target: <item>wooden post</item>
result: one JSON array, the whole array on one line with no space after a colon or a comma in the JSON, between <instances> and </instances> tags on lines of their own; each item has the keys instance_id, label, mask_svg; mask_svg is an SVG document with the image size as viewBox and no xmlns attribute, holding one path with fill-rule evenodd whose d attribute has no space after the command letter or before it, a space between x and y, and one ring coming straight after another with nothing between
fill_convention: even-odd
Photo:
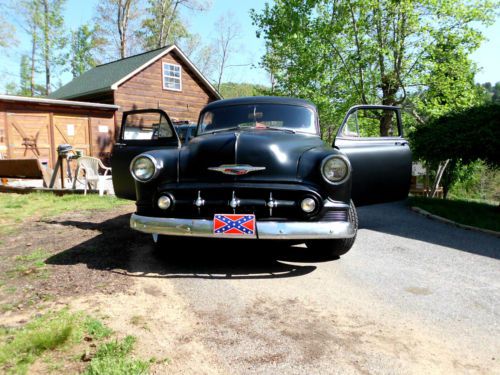
<instances>
[{"instance_id":1,"label":"wooden post","mask_svg":"<svg viewBox=\"0 0 500 375\"><path fill-rule=\"evenodd\" d=\"M12 158L12 153L10 141L10 130L8 120L7 112L7 108L4 109L4 113L5 133L5 137L7 148L7 155L9 159Z\"/></svg>"},{"instance_id":2,"label":"wooden post","mask_svg":"<svg viewBox=\"0 0 500 375\"><path fill-rule=\"evenodd\" d=\"M58 157L54 167L50 182L49 187L49 188L53 188L54 187L58 172L59 172L61 168L60 166L61 162L61 158L59 157Z\"/></svg>"},{"instance_id":3,"label":"wooden post","mask_svg":"<svg viewBox=\"0 0 500 375\"><path fill-rule=\"evenodd\" d=\"M51 149L50 153L52 161L52 162L53 167L56 163L56 155L57 151L55 145L54 125L53 112L49 112L49 133L50 149ZM54 167L54 172L57 173L56 171L56 167Z\"/></svg>"},{"instance_id":4,"label":"wooden post","mask_svg":"<svg viewBox=\"0 0 500 375\"><path fill-rule=\"evenodd\" d=\"M90 114L88 117L88 129L89 141L88 139L89 145L89 156L95 156L93 152L93 141L92 122L92 117Z\"/></svg>"}]
</instances>

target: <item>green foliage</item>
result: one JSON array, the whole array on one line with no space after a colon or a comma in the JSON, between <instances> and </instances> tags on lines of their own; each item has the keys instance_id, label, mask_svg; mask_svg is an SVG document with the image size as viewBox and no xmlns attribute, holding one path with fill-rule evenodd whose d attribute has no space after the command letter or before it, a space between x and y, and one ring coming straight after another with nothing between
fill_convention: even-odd
<instances>
[{"instance_id":1,"label":"green foliage","mask_svg":"<svg viewBox=\"0 0 500 375\"><path fill-rule=\"evenodd\" d=\"M412 135L412 144L416 158L422 158L429 162L437 162L448 159L466 164L473 162L480 159L494 166L500 165L500 121L500 105L487 104L440 117L424 126L419 127Z\"/></svg>"},{"instance_id":2,"label":"green foliage","mask_svg":"<svg viewBox=\"0 0 500 375\"><path fill-rule=\"evenodd\" d=\"M265 38L266 44L266 53L261 63L276 81L271 92L275 94L296 96L312 100L319 108L322 129L339 125L346 110L355 103L376 103L407 106L410 95L418 96L430 87L437 93L427 98L428 105L441 106L457 97L454 92L448 99L448 91L453 88L453 79L458 88L471 84L471 64L463 64L470 52L477 48L482 39L479 26L492 23L498 1L432 0L404 0L400 1L358 0L339 2L332 0L280 0L271 5L267 4L261 13L252 12L253 20L258 29L257 36ZM444 61L448 71L453 67L450 78L443 88L434 75ZM417 111L424 107L413 104L406 110L422 120ZM449 50L443 47L450 41L451 45ZM439 75L445 76L446 72L442 71Z\"/></svg>"},{"instance_id":3,"label":"green foliage","mask_svg":"<svg viewBox=\"0 0 500 375\"><path fill-rule=\"evenodd\" d=\"M22 55L21 59L20 68L20 86L19 95L27 96L31 96L31 84L30 63L30 59L28 55Z\"/></svg>"},{"instance_id":4,"label":"green foliage","mask_svg":"<svg viewBox=\"0 0 500 375\"><path fill-rule=\"evenodd\" d=\"M98 349L97 353L84 373L86 375L134 375L147 374L150 364L149 362L142 361L126 357L131 353L136 339L132 336L127 336L121 341L117 341L117 340L101 345Z\"/></svg>"},{"instance_id":5,"label":"green foliage","mask_svg":"<svg viewBox=\"0 0 500 375\"><path fill-rule=\"evenodd\" d=\"M16 29L13 24L7 21L8 16L6 20L5 13L7 9L7 4L0 4L0 48L10 48L13 44L17 43L16 34Z\"/></svg>"},{"instance_id":6,"label":"green foliage","mask_svg":"<svg viewBox=\"0 0 500 375\"><path fill-rule=\"evenodd\" d=\"M41 11L40 19L41 43L41 47L39 50L40 61L42 62L45 75L45 95L48 95L52 90L52 76L59 72L66 63L66 58L64 51L68 41L64 24L63 12L66 0L34 0L34 2L39 2Z\"/></svg>"},{"instance_id":7,"label":"green foliage","mask_svg":"<svg viewBox=\"0 0 500 375\"><path fill-rule=\"evenodd\" d=\"M478 161L465 166L460 167L458 175L455 182L451 188L449 193L450 199L473 199L488 202L500 202L500 170L488 167L485 163Z\"/></svg>"},{"instance_id":8,"label":"green foliage","mask_svg":"<svg viewBox=\"0 0 500 375\"><path fill-rule=\"evenodd\" d=\"M250 96L254 96L259 95L267 89L264 85L258 85L247 83L240 83L228 82L226 83L221 83L220 89L219 91L221 95L225 98L230 98Z\"/></svg>"},{"instance_id":9,"label":"green foliage","mask_svg":"<svg viewBox=\"0 0 500 375\"><path fill-rule=\"evenodd\" d=\"M178 6L180 2L171 0L148 0L148 5L146 9L147 14L146 18L142 21L142 27L137 33L141 40L145 50L150 50L162 47L175 42L182 38L188 37L189 33L182 19L180 18Z\"/></svg>"},{"instance_id":10,"label":"green foliage","mask_svg":"<svg viewBox=\"0 0 500 375\"><path fill-rule=\"evenodd\" d=\"M486 92L488 99L497 104L500 104L500 82L498 82L494 85L493 85L489 82L487 82L481 85L481 86Z\"/></svg>"},{"instance_id":11,"label":"green foliage","mask_svg":"<svg viewBox=\"0 0 500 375\"><path fill-rule=\"evenodd\" d=\"M487 101L483 89L474 83L474 76L477 70L475 65L469 60L470 47L467 43L473 43L453 34L441 34L436 36L436 42L429 50L429 71L423 75L423 79L427 84L425 90L410 98L411 104L415 106L420 116L426 119L426 122L444 115L483 104Z\"/></svg>"},{"instance_id":12,"label":"green foliage","mask_svg":"<svg viewBox=\"0 0 500 375\"><path fill-rule=\"evenodd\" d=\"M98 63L96 56L101 50L104 43L103 39L99 38L96 30L97 26L93 28L85 24L71 33L71 43L69 57L73 77L79 76L88 70L96 66Z\"/></svg>"},{"instance_id":13,"label":"green foliage","mask_svg":"<svg viewBox=\"0 0 500 375\"><path fill-rule=\"evenodd\" d=\"M431 213L462 224L500 232L500 214L498 205L494 205L468 201L435 199L418 197L411 197L409 200L409 205L419 207Z\"/></svg>"}]
</instances>

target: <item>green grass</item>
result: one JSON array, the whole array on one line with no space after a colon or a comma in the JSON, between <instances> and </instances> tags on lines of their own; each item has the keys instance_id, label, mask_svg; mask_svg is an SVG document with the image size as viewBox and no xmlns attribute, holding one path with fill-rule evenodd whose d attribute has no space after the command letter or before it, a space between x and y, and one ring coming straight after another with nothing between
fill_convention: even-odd
<instances>
[{"instance_id":1,"label":"green grass","mask_svg":"<svg viewBox=\"0 0 500 375\"><path fill-rule=\"evenodd\" d=\"M35 192L28 194L22 194L4 193L0 194L0 211L2 214L0 217L0 235L9 233L15 230L15 227L29 218L34 217L40 219L48 218L54 216L70 211L79 210L106 209L110 209L119 205L123 205L130 204L130 201L119 199L115 197L92 195L82 195L70 194L62 196L57 196L51 193L41 192Z\"/></svg>"},{"instance_id":2,"label":"green grass","mask_svg":"<svg viewBox=\"0 0 500 375\"><path fill-rule=\"evenodd\" d=\"M132 336L127 336L123 340L101 341L106 339L112 334L112 330L107 327L100 321L81 312L71 313L66 308L57 312L48 313L28 323L20 328L0 328L0 373L21 375L29 373L30 367L38 358L55 370L65 367L60 357L51 356L52 351L69 351L77 344L83 342L84 336L86 341L92 341L98 345L96 352L91 358L91 362L85 371L86 375L112 375L116 374L131 375L146 374L152 362L135 359L131 355L136 339ZM76 355L73 360L80 360L81 355Z\"/></svg>"},{"instance_id":3,"label":"green grass","mask_svg":"<svg viewBox=\"0 0 500 375\"><path fill-rule=\"evenodd\" d=\"M38 277L44 278L48 277L48 272L45 261L51 254L43 249L39 248L28 254L17 256L14 258L16 265L14 269L6 272L7 275L11 277L31 275L35 275Z\"/></svg>"},{"instance_id":4,"label":"green grass","mask_svg":"<svg viewBox=\"0 0 500 375\"><path fill-rule=\"evenodd\" d=\"M0 334L0 369L4 369L7 373L20 374L26 374L30 365L46 351L55 349L63 346L70 341L74 341L78 334L77 315L71 314L65 309L57 313L49 313L27 324L22 329L4 329Z\"/></svg>"},{"instance_id":5,"label":"green grass","mask_svg":"<svg viewBox=\"0 0 500 375\"><path fill-rule=\"evenodd\" d=\"M112 333L112 330L107 327L100 321L96 319L91 317L87 317L84 321L83 323L85 331L92 337L96 339L101 339L109 337Z\"/></svg>"},{"instance_id":6,"label":"green grass","mask_svg":"<svg viewBox=\"0 0 500 375\"><path fill-rule=\"evenodd\" d=\"M129 356L133 348L136 339L132 336L128 336L120 341L114 341L103 344L98 349L95 356L86 370L84 374L87 375L134 375L147 374L150 366L150 362L143 361L131 358Z\"/></svg>"},{"instance_id":7,"label":"green grass","mask_svg":"<svg viewBox=\"0 0 500 375\"><path fill-rule=\"evenodd\" d=\"M500 209L498 205L460 200L448 200L417 197L410 197L409 202L410 206L415 206L423 209L431 213L462 224L495 231L500 232Z\"/></svg>"}]
</instances>

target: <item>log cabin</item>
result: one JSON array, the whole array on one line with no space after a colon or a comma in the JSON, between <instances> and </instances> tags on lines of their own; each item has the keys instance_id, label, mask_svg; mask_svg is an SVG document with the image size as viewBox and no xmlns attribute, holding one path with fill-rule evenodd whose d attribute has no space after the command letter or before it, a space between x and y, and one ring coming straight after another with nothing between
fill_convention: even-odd
<instances>
[{"instance_id":1,"label":"log cabin","mask_svg":"<svg viewBox=\"0 0 500 375\"><path fill-rule=\"evenodd\" d=\"M121 112L134 109L153 108L163 109L174 120L196 122L201 109L210 102L221 98L219 93L179 48L176 44L97 66L83 74L49 95L50 98L57 99L84 101L116 105L120 107L117 114L117 124L121 123Z\"/></svg>"},{"instance_id":2,"label":"log cabin","mask_svg":"<svg viewBox=\"0 0 500 375\"><path fill-rule=\"evenodd\" d=\"M210 102L221 98L220 94L196 67L176 45L169 45L158 49L97 66L71 81L52 93L46 98L33 98L16 96L0 95L0 157L11 158L38 158L45 164L53 166L57 157L56 147L62 143L68 143L84 154L100 157L106 164L120 124L122 112L133 109L154 108L163 109L175 121L196 122L201 109Z\"/></svg>"}]
</instances>

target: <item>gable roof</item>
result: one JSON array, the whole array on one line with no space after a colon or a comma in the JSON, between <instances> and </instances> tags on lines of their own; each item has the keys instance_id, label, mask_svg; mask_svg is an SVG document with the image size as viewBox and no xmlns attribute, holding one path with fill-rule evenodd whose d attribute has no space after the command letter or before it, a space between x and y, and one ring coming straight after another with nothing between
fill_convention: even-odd
<instances>
[{"instance_id":1,"label":"gable roof","mask_svg":"<svg viewBox=\"0 0 500 375\"><path fill-rule=\"evenodd\" d=\"M117 89L119 85L123 83L139 72L143 70L170 52L174 51L179 58L185 63L207 88L207 89L219 99L222 98L217 91L196 67L179 48L174 44L140 54L97 66L82 74L49 95L48 98L61 99L71 99L93 94L102 93Z\"/></svg>"}]
</instances>

